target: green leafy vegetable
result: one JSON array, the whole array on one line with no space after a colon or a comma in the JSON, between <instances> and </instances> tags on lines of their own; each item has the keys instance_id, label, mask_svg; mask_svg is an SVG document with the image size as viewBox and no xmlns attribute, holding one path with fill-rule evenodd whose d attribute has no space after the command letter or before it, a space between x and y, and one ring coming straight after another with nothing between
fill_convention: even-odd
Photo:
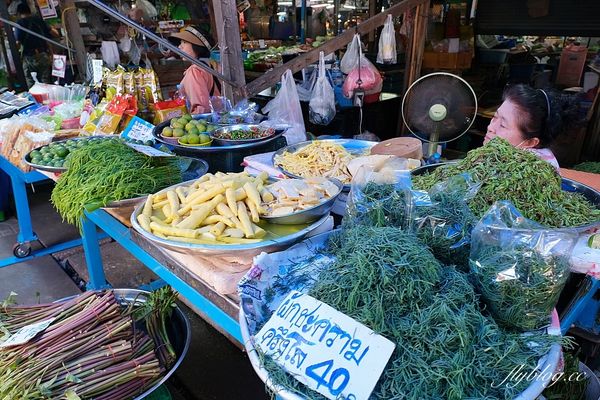
<instances>
[{"instance_id":1,"label":"green leafy vegetable","mask_svg":"<svg viewBox=\"0 0 600 400\"><path fill-rule=\"evenodd\" d=\"M52 193L51 200L54 205L61 215L67 222L80 226L80 219L83 214L84 210L91 211L104 206L113 201L132 198L157 191L181 181L182 177L175 157L150 157L140 153L118 140L104 140L100 141L89 142L86 146L73 151L70 155L68 171L61 175Z\"/></svg>"},{"instance_id":2,"label":"green leafy vegetable","mask_svg":"<svg viewBox=\"0 0 600 400\"><path fill-rule=\"evenodd\" d=\"M474 180L482 185L478 193L468 204L478 219L498 200L509 200L528 218L549 227L570 227L589 223L600 219L600 210L590 203L581 194L564 192L561 188L561 178L550 164L528 151L517 149L501 138L495 138L482 147L469 152L466 158L454 164L438 168L432 173L414 177L413 184L416 189L427 190L437 183L464 172L470 173Z\"/></svg>"}]
</instances>

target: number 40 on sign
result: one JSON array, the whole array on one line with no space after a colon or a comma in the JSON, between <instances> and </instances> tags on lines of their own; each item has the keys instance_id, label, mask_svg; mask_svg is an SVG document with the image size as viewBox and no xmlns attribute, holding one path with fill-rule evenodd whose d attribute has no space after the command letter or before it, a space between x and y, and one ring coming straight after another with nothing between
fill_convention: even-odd
<instances>
[{"instance_id":1,"label":"number 40 on sign","mask_svg":"<svg viewBox=\"0 0 600 400\"><path fill-rule=\"evenodd\" d=\"M362 400L369 397L384 369L395 347L394 343L375 333L370 329L327 305L307 295L293 290L283 301L260 331L254 337L255 345L298 380L312 389L331 399Z\"/></svg>"}]
</instances>

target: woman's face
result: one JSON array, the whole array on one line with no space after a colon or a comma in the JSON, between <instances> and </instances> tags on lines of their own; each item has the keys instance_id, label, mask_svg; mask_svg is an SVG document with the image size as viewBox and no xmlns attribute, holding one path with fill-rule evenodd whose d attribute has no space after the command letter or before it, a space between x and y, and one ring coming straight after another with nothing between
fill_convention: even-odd
<instances>
[{"instance_id":1,"label":"woman's face","mask_svg":"<svg viewBox=\"0 0 600 400\"><path fill-rule=\"evenodd\" d=\"M192 57L197 58L197 56L194 51L191 43L184 40L181 40L180 44L179 44L178 48L187 54Z\"/></svg>"},{"instance_id":2,"label":"woman's face","mask_svg":"<svg viewBox=\"0 0 600 400\"><path fill-rule=\"evenodd\" d=\"M496 112L489 125L487 131L484 141L484 144L496 137L502 137L515 147L528 147L523 145L526 141L518 127L518 120L521 111L509 100L505 100Z\"/></svg>"}]
</instances>

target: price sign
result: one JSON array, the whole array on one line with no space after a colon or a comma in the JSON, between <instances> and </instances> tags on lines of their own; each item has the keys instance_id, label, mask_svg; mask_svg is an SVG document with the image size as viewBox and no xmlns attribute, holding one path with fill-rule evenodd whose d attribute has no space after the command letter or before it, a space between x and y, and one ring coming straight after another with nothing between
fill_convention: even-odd
<instances>
[{"instance_id":1,"label":"price sign","mask_svg":"<svg viewBox=\"0 0 600 400\"><path fill-rule=\"evenodd\" d=\"M395 344L358 322L308 295L295 291L288 295L255 337L255 345L298 380L312 389L331 399L361 400L369 397L395 348Z\"/></svg>"},{"instance_id":2,"label":"price sign","mask_svg":"<svg viewBox=\"0 0 600 400\"><path fill-rule=\"evenodd\" d=\"M53 56L52 73L51 75L56 77L63 78L65 77L67 58L66 60L66 55L58 55L54 54Z\"/></svg>"},{"instance_id":3,"label":"price sign","mask_svg":"<svg viewBox=\"0 0 600 400\"><path fill-rule=\"evenodd\" d=\"M175 155L171 154L161 151L150 146L133 144L134 143L125 143L129 146L135 150L139 152L148 156L155 157L171 157Z\"/></svg>"},{"instance_id":4,"label":"price sign","mask_svg":"<svg viewBox=\"0 0 600 400\"><path fill-rule=\"evenodd\" d=\"M103 77L103 60L99 59L93 59L92 61L93 75L93 84L97 84L101 82Z\"/></svg>"},{"instance_id":5,"label":"price sign","mask_svg":"<svg viewBox=\"0 0 600 400\"><path fill-rule=\"evenodd\" d=\"M145 141L154 140L152 133L155 126L152 124L136 116L131 119L122 134L123 138Z\"/></svg>"},{"instance_id":6,"label":"price sign","mask_svg":"<svg viewBox=\"0 0 600 400\"><path fill-rule=\"evenodd\" d=\"M45 330L56 318L52 318L36 323L20 328L17 332L10 336L7 340L0 344L0 348L19 345L26 343L33 338L39 333Z\"/></svg>"}]
</instances>

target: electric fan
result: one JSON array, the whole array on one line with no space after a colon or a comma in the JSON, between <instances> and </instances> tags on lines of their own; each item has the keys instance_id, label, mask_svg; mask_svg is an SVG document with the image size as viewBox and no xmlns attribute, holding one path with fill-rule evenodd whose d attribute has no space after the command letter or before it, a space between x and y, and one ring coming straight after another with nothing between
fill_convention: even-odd
<instances>
[{"instance_id":1,"label":"electric fan","mask_svg":"<svg viewBox=\"0 0 600 400\"><path fill-rule=\"evenodd\" d=\"M429 143L426 158L436 153L438 144L448 142L457 139L467 132L474 122L477 110L477 99L475 93L469 84L460 77L449 73L439 72L426 75L415 81L408 89L403 98L402 105L402 117L405 125L412 134L421 140Z\"/></svg>"}]
</instances>

